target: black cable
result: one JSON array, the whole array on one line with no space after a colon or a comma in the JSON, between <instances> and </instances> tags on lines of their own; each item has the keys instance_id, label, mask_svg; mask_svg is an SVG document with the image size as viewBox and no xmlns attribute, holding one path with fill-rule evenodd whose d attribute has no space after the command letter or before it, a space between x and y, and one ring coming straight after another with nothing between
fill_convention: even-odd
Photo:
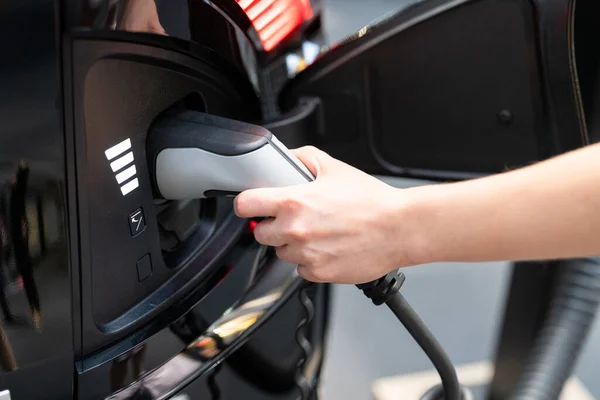
<instances>
[{"instance_id":1,"label":"black cable","mask_svg":"<svg viewBox=\"0 0 600 400\"><path fill-rule=\"evenodd\" d=\"M439 343L401 293L398 292L386 302L388 306L427 355L437 370L441 378L445 396L445 400L461 400L461 390L456 372L453 365L445 352Z\"/></svg>"},{"instance_id":2,"label":"black cable","mask_svg":"<svg viewBox=\"0 0 600 400\"><path fill-rule=\"evenodd\" d=\"M392 311L423 350L432 362L441 377L443 389L443 399L448 400L461 400L463 390L459 384L456 372L446 353L430 331L399 291L405 280L403 272L396 271L388 274L378 280L357 286L376 305L387 304Z\"/></svg>"}]
</instances>

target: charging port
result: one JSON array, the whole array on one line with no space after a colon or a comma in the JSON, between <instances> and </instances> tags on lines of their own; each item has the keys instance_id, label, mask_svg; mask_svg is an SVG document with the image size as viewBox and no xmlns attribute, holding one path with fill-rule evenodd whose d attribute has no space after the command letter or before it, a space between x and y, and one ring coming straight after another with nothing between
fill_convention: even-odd
<instances>
[{"instance_id":1,"label":"charging port","mask_svg":"<svg viewBox=\"0 0 600 400\"><path fill-rule=\"evenodd\" d=\"M213 232L217 222L217 199L202 199L174 201L155 199L155 208L158 224L160 245L166 265L171 268L177 268L188 255L204 243ZM167 109L181 109L205 112L207 108L203 95L197 92L192 92Z\"/></svg>"}]
</instances>

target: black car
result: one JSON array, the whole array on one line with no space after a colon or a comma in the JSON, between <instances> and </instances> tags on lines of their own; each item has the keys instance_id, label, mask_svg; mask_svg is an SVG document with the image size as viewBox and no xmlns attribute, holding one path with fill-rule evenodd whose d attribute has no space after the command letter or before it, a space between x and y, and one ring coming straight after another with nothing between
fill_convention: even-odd
<instances>
[{"instance_id":1,"label":"black car","mask_svg":"<svg viewBox=\"0 0 600 400\"><path fill-rule=\"evenodd\" d=\"M296 273L296 267L277 259L274 250L256 244L251 233L257 221L239 219L233 214L231 196L184 201L167 201L154 197L146 155L146 134L153 121L166 110L186 109L264 125L289 147L313 144L371 174L452 180L479 176L530 163L587 143L593 93L582 89L596 74L573 61L575 44L580 58L590 56L594 44L575 39L571 22L590 15L591 2L583 2L576 11L571 0L529 2L522 0L424 0L330 47L324 44L321 31L322 3L312 0L6 0L0 9L0 156L3 186L0 218L2 299L0 399L317 399L325 348L329 307L329 285L305 283ZM586 20L576 26L592 30Z\"/></svg>"}]
</instances>

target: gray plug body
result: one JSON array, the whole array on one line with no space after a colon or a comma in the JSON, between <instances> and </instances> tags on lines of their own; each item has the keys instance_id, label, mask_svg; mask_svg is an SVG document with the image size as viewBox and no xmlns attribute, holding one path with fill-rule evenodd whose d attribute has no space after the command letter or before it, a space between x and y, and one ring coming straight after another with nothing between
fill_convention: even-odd
<instances>
[{"instance_id":1,"label":"gray plug body","mask_svg":"<svg viewBox=\"0 0 600 400\"><path fill-rule=\"evenodd\" d=\"M156 197L171 200L203 198L224 195L235 195L245 190L259 188L291 186L310 182L315 178L308 169L268 130L259 126L202 113L184 110L169 112L159 118L150 128L147 141L147 152L149 167L153 182L153 188Z\"/></svg>"}]
</instances>

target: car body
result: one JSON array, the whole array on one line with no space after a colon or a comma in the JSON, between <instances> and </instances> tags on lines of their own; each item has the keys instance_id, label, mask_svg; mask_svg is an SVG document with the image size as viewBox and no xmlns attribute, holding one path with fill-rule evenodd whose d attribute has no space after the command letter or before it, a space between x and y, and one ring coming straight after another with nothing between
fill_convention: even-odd
<instances>
[{"instance_id":1,"label":"car body","mask_svg":"<svg viewBox=\"0 0 600 400\"><path fill-rule=\"evenodd\" d=\"M236 2L225 2L220 6L238 12L229 18L217 5L202 1L182 2L126 1L12 2L1 14L9 35L20 36L3 57L2 147L6 201L10 202L15 191L11 183L21 159L27 163L28 179L16 179L25 188L26 198L12 203L23 203L31 262L25 265L10 258L2 270L6 283L3 288L10 312L20 321L3 323L5 370L0 381L14 399L42 399L157 398L185 393L188 398L240 398L294 398L302 365L311 373L310 392L314 392L323 354L322 345L326 329L328 291L324 285L303 290L316 312L305 334L312 348L302 348L296 339L298 325L306 316L306 306L297 295L302 283L293 266L278 261L272 252L253 241L250 223L233 216L231 199L213 199L183 202L165 202L137 196L147 184L125 196L105 154L116 136L100 134L88 122L115 122L133 142L134 179L147 179L143 150L128 125L143 118L139 111L157 106L210 107L232 117L262 120L263 108L259 100L258 74L276 63L253 52L255 45L240 28L251 22ZM318 17L316 2L314 14L285 22L291 29L279 39L287 49L296 49ZM160 93L169 87L163 76L140 81L138 67L150 73L166 73L180 82L170 86L180 92L169 99ZM179 63L174 72L148 60L161 56L153 51L163 52L163 63ZM216 85L213 98L192 89L198 85ZM26 293L37 293L41 303L30 307ZM15 224L11 209L5 205L7 227ZM201 61L216 72L201 78ZM154 86L159 91L144 94L137 89ZM31 309L41 315L34 326ZM159 36L166 44L151 44ZM120 46L133 46L128 54ZM106 144L95 141L105 136ZM138 100L126 97L138 93Z\"/></svg>"},{"instance_id":2,"label":"car body","mask_svg":"<svg viewBox=\"0 0 600 400\"><path fill-rule=\"evenodd\" d=\"M10 1L0 11L2 54L0 60L0 161L3 167L7 243L27 239L27 250L18 262L2 263L3 292L9 308L20 320L2 322L2 359L5 372L0 375L0 389L8 390L12 399L124 399L128 398L275 399L317 398L326 341L330 286L305 283L291 266L252 239L253 222L234 217L231 197L171 203L153 197L145 154L145 134L153 119L167 108L180 107L263 124L290 147L311 143L371 174L452 180L481 176L535 161L588 143L586 124L581 112L588 98L581 95L571 60L573 41L566 30L555 29L555 22L570 18L571 0L539 2L488 0L470 1L426 0L328 47L320 37L321 1L298 0L192 0L186 1L112 0ZM26 196L15 197L17 183L24 184ZM271 18L260 19L264 11L276 9ZM8 204L22 204L17 213Z\"/></svg>"}]
</instances>

